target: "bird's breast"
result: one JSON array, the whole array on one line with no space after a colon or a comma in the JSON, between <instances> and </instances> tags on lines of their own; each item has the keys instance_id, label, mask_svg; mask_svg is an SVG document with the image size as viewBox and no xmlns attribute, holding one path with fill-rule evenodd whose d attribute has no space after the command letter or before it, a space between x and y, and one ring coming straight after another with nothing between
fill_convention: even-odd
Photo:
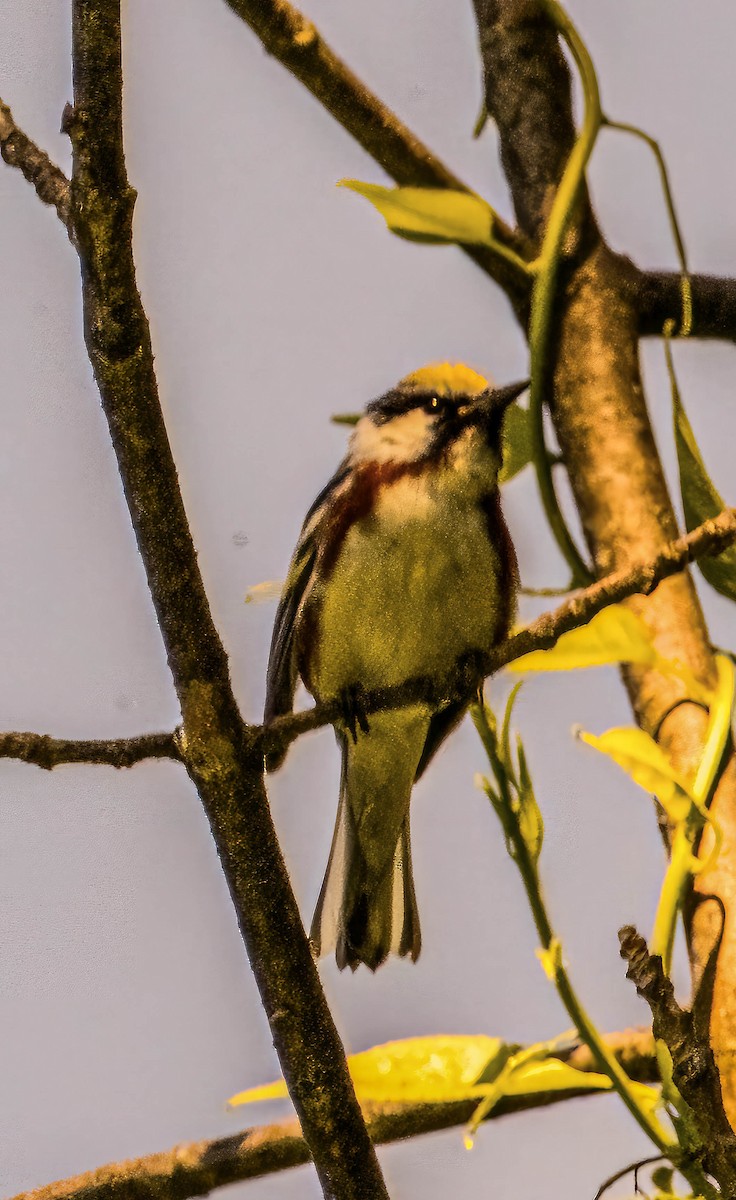
<instances>
[{"instance_id":1,"label":"bird's breast","mask_svg":"<svg viewBox=\"0 0 736 1200\"><path fill-rule=\"evenodd\" d=\"M486 648L493 642L503 608L503 566L499 547L489 537L487 517L472 491L463 486L455 471L444 475L406 474L375 490L371 507L348 525L342 537L339 553L310 596L312 643L305 681L318 699L337 695L348 685L359 683L368 688L394 684L416 674L446 674L465 650Z\"/></svg>"}]
</instances>

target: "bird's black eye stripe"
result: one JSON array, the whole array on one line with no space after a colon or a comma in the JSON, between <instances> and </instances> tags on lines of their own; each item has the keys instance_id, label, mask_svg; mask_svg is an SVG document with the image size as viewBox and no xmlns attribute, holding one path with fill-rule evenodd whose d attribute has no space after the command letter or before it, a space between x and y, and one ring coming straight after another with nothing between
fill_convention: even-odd
<instances>
[{"instance_id":1,"label":"bird's black eye stripe","mask_svg":"<svg viewBox=\"0 0 736 1200\"><path fill-rule=\"evenodd\" d=\"M439 396L434 392L428 391L393 389L384 395L373 401L367 406L366 411L373 419L376 424L382 424L397 416L403 415L416 409L421 409L429 414L439 414L455 410L457 402L453 398Z\"/></svg>"}]
</instances>

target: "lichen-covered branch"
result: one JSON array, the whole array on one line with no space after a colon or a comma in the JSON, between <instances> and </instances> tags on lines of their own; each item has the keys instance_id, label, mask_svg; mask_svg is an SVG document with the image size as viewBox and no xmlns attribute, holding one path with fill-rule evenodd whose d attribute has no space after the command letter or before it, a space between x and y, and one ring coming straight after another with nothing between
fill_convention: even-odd
<instances>
[{"instance_id":1,"label":"lichen-covered branch","mask_svg":"<svg viewBox=\"0 0 736 1200\"><path fill-rule=\"evenodd\" d=\"M43 203L53 206L63 224L68 227L70 210L70 183L64 174L38 146L16 125L10 108L0 99L0 155L6 163L19 169L25 178L35 189Z\"/></svg>"},{"instance_id":2,"label":"lichen-covered branch","mask_svg":"<svg viewBox=\"0 0 736 1200\"><path fill-rule=\"evenodd\" d=\"M63 764L89 764L106 765L118 768L128 768L147 759L158 758L180 759L176 735L168 732L146 734L130 738L108 739L63 739L33 732L0 732L0 758L14 759L49 770Z\"/></svg>"},{"instance_id":3,"label":"lichen-covered branch","mask_svg":"<svg viewBox=\"0 0 736 1200\"><path fill-rule=\"evenodd\" d=\"M114 1164L13 1197L12 1200L182 1200L207 1194L217 1187L270 1174L309 1162L310 1155L296 1119L249 1129L228 1137L176 1146L169 1151ZM442 1104L365 1104L363 1113L374 1144L383 1144L466 1124L477 1105L477 1100ZM644 1083L657 1080L653 1040L649 1030L628 1030L606 1036L606 1041L629 1076ZM487 1120L534 1109L578 1097L582 1092L571 1090L501 1098ZM572 1066L581 1071L598 1071L598 1065L583 1045L564 1058Z\"/></svg>"},{"instance_id":4,"label":"lichen-covered branch","mask_svg":"<svg viewBox=\"0 0 736 1200\"><path fill-rule=\"evenodd\" d=\"M273 827L263 781L262 759L241 719L230 684L227 659L211 615L189 529L159 401L148 325L136 284L131 235L134 193L127 179L123 150L120 0L73 0L72 19L74 106L66 122L73 145L72 224L81 264L85 337L182 713L180 754L207 813L281 1065L326 1197L342 1200L388 1200L385 1186L350 1080L340 1040L325 1001Z\"/></svg>"},{"instance_id":5,"label":"lichen-covered branch","mask_svg":"<svg viewBox=\"0 0 736 1200\"><path fill-rule=\"evenodd\" d=\"M270 54L285 66L312 94L339 123L399 185L469 190L465 184L362 82L328 45L312 22L286 0L226 0L227 5L252 28ZM529 290L528 279L512 267L507 260L486 248L467 246L463 250L501 285L517 309L524 310ZM523 257L528 246L524 238L499 220L494 224L494 237Z\"/></svg>"},{"instance_id":6,"label":"lichen-covered branch","mask_svg":"<svg viewBox=\"0 0 736 1200\"><path fill-rule=\"evenodd\" d=\"M359 697L364 713L398 707L411 701L424 700L436 705L471 694L482 678L493 674L514 660L532 651L550 649L564 633L587 623L605 607L637 595L648 596L666 579L676 574L697 558L720 553L736 539L736 509L726 509L723 513L673 541L649 558L619 570L574 593L555 610L544 614L485 654L480 653L461 666L453 679L412 678L399 685L365 693ZM340 719L343 714L338 703L324 703L303 712L279 718L254 733L266 753L282 750L303 733Z\"/></svg>"}]
</instances>

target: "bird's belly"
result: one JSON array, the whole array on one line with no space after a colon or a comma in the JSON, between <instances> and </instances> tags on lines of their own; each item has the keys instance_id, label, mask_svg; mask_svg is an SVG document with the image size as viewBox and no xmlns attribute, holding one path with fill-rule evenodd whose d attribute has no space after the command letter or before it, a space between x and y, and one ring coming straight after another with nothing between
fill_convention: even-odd
<instances>
[{"instance_id":1,"label":"bird's belly","mask_svg":"<svg viewBox=\"0 0 736 1200\"><path fill-rule=\"evenodd\" d=\"M318 588L313 600L317 616L315 650L309 673L309 687L320 698L336 695L347 686L360 684L367 688L392 685L416 674L447 674L464 651L489 648L495 637L504 605L500 593L502 565L499 550L490 543L485 516L479 508L456 497L436 503L424 496L398 512L399 495L350 528L329 578Z\"/></svg>"}]
</instances>

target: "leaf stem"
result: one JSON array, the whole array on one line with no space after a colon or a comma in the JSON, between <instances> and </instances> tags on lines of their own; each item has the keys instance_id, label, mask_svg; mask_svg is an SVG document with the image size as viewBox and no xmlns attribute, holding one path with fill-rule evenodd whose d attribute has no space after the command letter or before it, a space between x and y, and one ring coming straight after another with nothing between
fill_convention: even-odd
<instances>
[{"instance_id":1,"label":"leaf stem","mask_svg":"<svg viewBox=\"0 0 736 1200\"><path fill-rule=\"evenodd\" d=\"M531 368L530 406L535 465L540 494L547 519L560 549L572 571L572 586L579 586L591 582L594 576L580 555L564 520L557 497L544 437L544 398L553 311L563 244L583 182L585 170L603 119L596 75L590 56L574 25L556 0L540 0L541 6L569 47L579 69L585 100L585 112L582 128L568 160L553 203L539 256L531 265L535 277L532 291L529 336Z\"/></svg>"},{"instance_id":2,"label":"leaf stem","mask_svg":"<svg viewBox=\"0 0 736 1200\"><path fill-rule=\"evenodd\" d=\"M544 955L543 962L566 1010L581 1037L635 1119L659 1150L666 1154L674 1153L678 1149L656 1117L642 1106L630 1079L609 1049L582 1004L574 989L563 961L561 943L555 934L542 893L538 870L520 826L517 807L512 800L506 767L500 758L493 714L484 701L471 705L471 716L487 754L498 786L500 803L494 806L500 818L509 851L519 870Z\"/></svg>"},{"instance_id":3,"label":"leaf stem","mask_svg":"<svg viewBox=\"0 0 736 1200\"><path fill-rule=\"evenodd\" d=\"M601 123L608 128L630 134L644 141L651 149L656 159L659 172L670 225L681 269L681 295L682 311L679 336L686 337L692 332L693 308L691 279L688 268L686 250L675 208L674 197L665 160L658 142L641 128L627 123L614 121L604 116Z\"/></svg>"},{"instance_id":4,"label":"leaf stem","mask_svg":"<svg viewBox=\"0 0 736 1200\"><path fill-rule=\"evenodd\" d=\"M734 697L734 665L727 656L717 655L716 660L718 683L712 703L702 756L689 791L693 806L687 817L679 823L675 831L669 865L665 874L659 899L651 942L651 954L661 956L665 974L670 975L676 926L686 889L692 875L705 869L709 863L708 859L701 865L694 853L694 845L704 825L710 822L716 839L713 854L718 853L721 837L720 831L710 817L708 811L718 782L721 764L729 739Z\"/></svg>"}]
</instances>

